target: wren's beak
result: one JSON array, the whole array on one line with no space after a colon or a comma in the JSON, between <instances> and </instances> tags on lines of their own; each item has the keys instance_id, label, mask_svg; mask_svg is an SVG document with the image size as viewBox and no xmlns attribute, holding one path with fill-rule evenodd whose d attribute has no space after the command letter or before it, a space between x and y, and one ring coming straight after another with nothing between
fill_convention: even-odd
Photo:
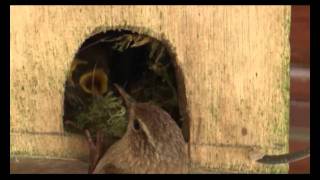
<instances>
[{"instance_id":1,"label":"wren's beak","mask_svg":"<svg viewBox=\"0 0 320 180\"><path fill-rule=\"evenodd\" d=\"M114 85L119 93L123 99L127 108L131 107L134 102L135 102L133 98L128 94L125 92L125 90L118 85L116 84L114 84Z\"/></svg>"}]
</instances>

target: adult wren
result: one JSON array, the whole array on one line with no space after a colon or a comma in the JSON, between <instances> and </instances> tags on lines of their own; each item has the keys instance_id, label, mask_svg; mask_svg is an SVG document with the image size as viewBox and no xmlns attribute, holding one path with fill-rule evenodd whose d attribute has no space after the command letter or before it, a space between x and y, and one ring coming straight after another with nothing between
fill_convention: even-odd
<instances>
[{"instance_id":1,"label":"adult wren","mask_svg":"<svg viewBox=\"0 0 320 180\"><path fill-rule=\"evenodd\" d=\"M128 124L126 132L121 139L113 144L104 154L95 167L93 173L103 174L106 173L187 173L188 167L187 145L183 137L181 130L169 114L160 108L150 103L139 103L134 101L123 89L116 85L115 85L126 105L128 114Z\"/></svg>"}]
</instances>

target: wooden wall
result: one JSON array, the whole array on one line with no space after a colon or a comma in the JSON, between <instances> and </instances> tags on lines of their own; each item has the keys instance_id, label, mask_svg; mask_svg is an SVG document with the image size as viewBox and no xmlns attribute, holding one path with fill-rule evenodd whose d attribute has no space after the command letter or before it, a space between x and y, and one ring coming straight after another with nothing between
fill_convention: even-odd
<instances>
[{"instance_id":1,"label":"wooden wall","mask_svg":"<svg viewBox=\"0 0 320 180\"><path fill-rule=\"evenodd\" d=\"M264 153L276 154L288 152L289 120L289 42L290 6L49 6L10 6L10 124L10 151L12 157L17 155L79 158L88 155L86 144L82 137L64 133L62 122L64 82L75 52L82 42L92 34L108 29L121 27L135 30L169 41L184 75L187 109L190 120L189 130L190 134L189 151L194 173L203 170L207 172L265 172L282 173L288 170L287 165L271 166L261 166L248 157L252 147L257 147Z\"/></svg>"}]
</instances>

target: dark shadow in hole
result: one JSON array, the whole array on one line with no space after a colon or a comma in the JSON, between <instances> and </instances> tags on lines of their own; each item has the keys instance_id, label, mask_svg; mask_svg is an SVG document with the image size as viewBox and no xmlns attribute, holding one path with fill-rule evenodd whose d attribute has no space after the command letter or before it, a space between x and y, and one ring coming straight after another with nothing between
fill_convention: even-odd
<instances>
[{"instance_id":1,"label":"dark shadow in hole","mask_svg":"<svg viewBox=\"0 0 320 180\"><path fill-rule=\"evenodd\" d=\"M186 99L185 92L184 77L180 68L176 63L175 55L171 50L167 42L161 41L146 35L143 35L126 30L111 30L104 33L97 34L87 39L81 46L76 54L71 67L71 70L65 85L64 120L74 121L74 117L85 110L98 98L94 95L98 94L104 97L111 88L112 91L114 82L124 88L126 92L139 102L152 102L167 111L177 123L179 127L184 126L184 133L185 139L189 139L188 135L189 119L186 109ZM65 126L67 131L79 132L77 128ZM92 77L92 72L96 72L94 76L95 81L91 81Z\"/></svg>"}]
</instances>

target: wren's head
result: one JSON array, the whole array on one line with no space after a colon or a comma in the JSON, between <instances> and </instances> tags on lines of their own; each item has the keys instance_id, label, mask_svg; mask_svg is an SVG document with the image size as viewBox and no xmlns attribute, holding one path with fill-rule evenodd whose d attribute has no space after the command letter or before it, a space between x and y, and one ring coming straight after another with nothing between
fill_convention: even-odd
<instances>
[{"instance_id":1,"label":"wren's head","mask_svg":"<svg viewBox=\"0 0 320 180\"><path fill-rule=\"evenodd\" d=\"M184 144L184 140L180 129L175 122L168 113L159 107L154 105L150 103L138 103L133 100L123 89L116 85L115 85L120 94L123 98L127 107L128 111L128 125L125 137L131 140L134 150L141 151L141 149L146 148L153 151L165 155L167 152L170 157L173 154L181 154L178 152L173 152L178 149L172 148Z\"/></svg>"},{"instance_id":2,"label":"wren's head","mask_svg":"<svg viewBox=\"0 0 320 180\"><path fill-rule=\"evenodd\" d=\"M150 103L138 103L133 101L129 95L124 92L119 86L115 85L124 100L128 110L128 123L127 130L123 137L111 147L97 165L96 172L100 172L108 166L116 167L122 169L126 169L127 172L147 173L168 172L174 172L181 171L180 168L185 165L186 151L186 145L181 130L169 114L162 109Z\"/></svg>"},{"instance_id":3,"label":"wren's head","mask_svg":"<svg viewBox=\"0 0 320 180\"><path fill-rule=\"evenodd\" d=\"M138 146L132 148L138 148L145 147L149 149L153 149L157 153L170 155L174 154L179 155L179 152L172 152L178 150L173 148L177 145L180 146L184 141L182 134L180 129L170 115L162 109L150 103L136 103L132 105L129 111L129 118L127 130L127 136L133 141L132 145Z\"/></svg>"}]
</instances>

